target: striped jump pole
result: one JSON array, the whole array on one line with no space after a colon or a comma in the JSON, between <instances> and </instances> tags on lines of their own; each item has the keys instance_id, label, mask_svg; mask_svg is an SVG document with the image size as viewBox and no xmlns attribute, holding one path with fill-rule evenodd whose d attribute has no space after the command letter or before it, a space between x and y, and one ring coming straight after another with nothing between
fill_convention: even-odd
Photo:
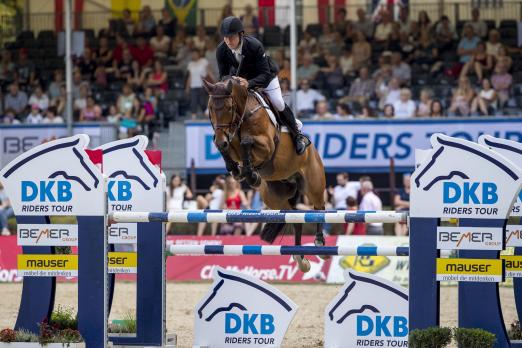
<instances>
[{"instance_id":1,"label":"striped jump pole","mask_svg":"<svg viewBox=\"0 0 522 348\"><path fill-rule=\"evenodd\" d=\"M271 210L179 210L178 211L160 212L114 212L109 215L109 221L116 223L157 222L188 223L230 223L239 222L246 223L250 222L265 223L292 223L297 224L314 223L390 223L407 222L408 214L404 212L400 213L392 211L348 211L344 210L332 211L293 211Z\"/></svg>"},{"instance_id":2,"label":"striped jump pole","mask_svg":"<svg viewBox=\"0 0 522 348\"><path fill-rule=\"evenodd\" d=\"M335 256L409 256L409 246L310 246L290 246L268 245L171 245L169 248L170 253L177 255L273 255L316 255L320 256L324 255Z\"/></svg>"}]
</instances>

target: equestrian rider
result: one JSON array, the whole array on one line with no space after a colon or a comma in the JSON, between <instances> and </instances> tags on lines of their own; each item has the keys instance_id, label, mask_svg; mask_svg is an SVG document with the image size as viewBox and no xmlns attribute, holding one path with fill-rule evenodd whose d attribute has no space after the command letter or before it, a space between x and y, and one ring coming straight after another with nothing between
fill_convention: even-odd
<instances>
[{"instance_id":1,"label":"equestrian rider","mask_svg":"<svg viewBox=\"0 0 522 348\"><path fill-rule=\"evenodd\" d=\"M270 100L273 106L278 110L281 121L289 130L292 137L298 155L303 154L310 143L310 140L302 134L297 125L296 120L290 108L284 102L277 75L278 68L274 61L267 55L261 42L252 36L245 35L243 25L240 19L236 17L230 16L223 20L220 28L224 41L217 47L216 56L218 63L220 79L236 76L235 78L243 86L250 89L259 88L263 90Z\"/></svg>"}]
</instances>

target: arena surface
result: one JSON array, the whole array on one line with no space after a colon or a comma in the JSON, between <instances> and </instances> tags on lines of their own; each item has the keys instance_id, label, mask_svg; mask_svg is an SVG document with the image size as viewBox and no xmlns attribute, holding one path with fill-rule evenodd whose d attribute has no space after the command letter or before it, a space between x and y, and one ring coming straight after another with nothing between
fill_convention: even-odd
<instances>
[{"instance_id":1,"label":"arena surface","mask_svg":"<svg viewBox=\"0 0 522 348\"><path fill-rule=\"evenodd\" d=\"M284 348L301 348L323 347L323 334L324 308L340 288L340 285L311 284L275 284L278 288L290 297L300 307L285 337ZM167 286L167 328L169 333L175 332L178 337L178 347L187 348L192 346L193 318L193 308L208 290L210 283L177 283L169 282ZM22 288L21 284L7 284L0 284L0 329L13 326L16 319ZM110 319L120 319L134 307L135 297L135 283L118 283L115 290L114 306ZM443 287L441 291L441 307L442 319L441 326L456 326L457 322L458 294L457 287ZM516 313L512 289L502 287L500 291L504 318L507 328L516 318ZM76 294L77 290L76 284L58 284L57 291L56 305L75 306L77 298Z\"/></svg>"}]
</instances>

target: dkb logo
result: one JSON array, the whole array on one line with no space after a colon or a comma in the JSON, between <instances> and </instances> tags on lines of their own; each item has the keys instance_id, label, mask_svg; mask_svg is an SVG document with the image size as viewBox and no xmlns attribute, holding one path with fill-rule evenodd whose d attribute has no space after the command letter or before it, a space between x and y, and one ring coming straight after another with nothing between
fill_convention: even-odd
<instances>
[{"instance_id":1,"label":"dkb logo","mask_svg":"<svg viewBox=\"0 0 522 348\"><path fill-rule=\"evenodd\" d=\"M357 315L357 336L368 336L373 335L377 337L405 337L408 333L408 321L406 317L402 316L381 316L379 315L372 317L365 315Z\"/></svg>"},{"instance_id":2,"label":"dkb logo","mask_svg":"<svg viewBox=\"0 0 522 348\"><path fill-rule=\"evenodd\" d=\"M132 187L131 182L127 181L109 181L108 186L108 197L110 201L128 201L132 199Z\"/></svg>"},{"instance_id":3,"label":"dkb logo","mask_svg":"<svg viewBox=\"0 0 522 348\"><path fill-rule=\"evenodd\" d=\"M266 335L273 334L275 330L274 319L273 315L269 314L243 313L242 316L234 313L225 313L225 334L234 334L238 333L242 330L242 334L257 334Z\"/></svg>"},{"instance_id":4,"label":"dkb logo","mask_svg":"<svg viewBox=\"0 0 522 348\"><path fill-rule=\"evenodd\" d=\"M41 202L69 202L72 198L71 183L67 181L41 181L38 183L30 181L21 181L21 198L23 202L31 202L37 200Z\"/></svg>"},{"instance_id":5,"label":"dkb logo","mask_svg":"<svg viewBox=\"0 0 522 348\"><path fill-rule=\"evenodd\" d=\"M455 182L443 182L443 204L452 204L460 202L464 204L494 204L498 202L497 187L495 183L489 182L464 182L462 186Z\"/></svg>"}]
</instances>

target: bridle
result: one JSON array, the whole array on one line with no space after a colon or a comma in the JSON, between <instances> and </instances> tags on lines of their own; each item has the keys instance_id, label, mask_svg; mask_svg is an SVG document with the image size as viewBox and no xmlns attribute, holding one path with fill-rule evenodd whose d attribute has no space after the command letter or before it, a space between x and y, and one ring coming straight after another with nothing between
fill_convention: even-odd
<instances>
[{"instance_id":1,"label":"bridle","mask_svg":"<svg viewBox=\"0 0 522 348\"><path fill-rule=\"evenodd\" d=\"M213 112L211 104L209 102L209 119L214 131L218 130L222 130L226 137L229 144L230 144L238 131L244 119L246 107L246 102L242 113L238 113L238 105L235 101L232 95L210 95L210 98L223 99L232 99L232 104L230 108L230 112L232 115L232 119L230 123L219 123L214 125L211 118L211 113ZM236 115L240 115L240 118L236 117Z\"/></svg>"}]
</instances>

